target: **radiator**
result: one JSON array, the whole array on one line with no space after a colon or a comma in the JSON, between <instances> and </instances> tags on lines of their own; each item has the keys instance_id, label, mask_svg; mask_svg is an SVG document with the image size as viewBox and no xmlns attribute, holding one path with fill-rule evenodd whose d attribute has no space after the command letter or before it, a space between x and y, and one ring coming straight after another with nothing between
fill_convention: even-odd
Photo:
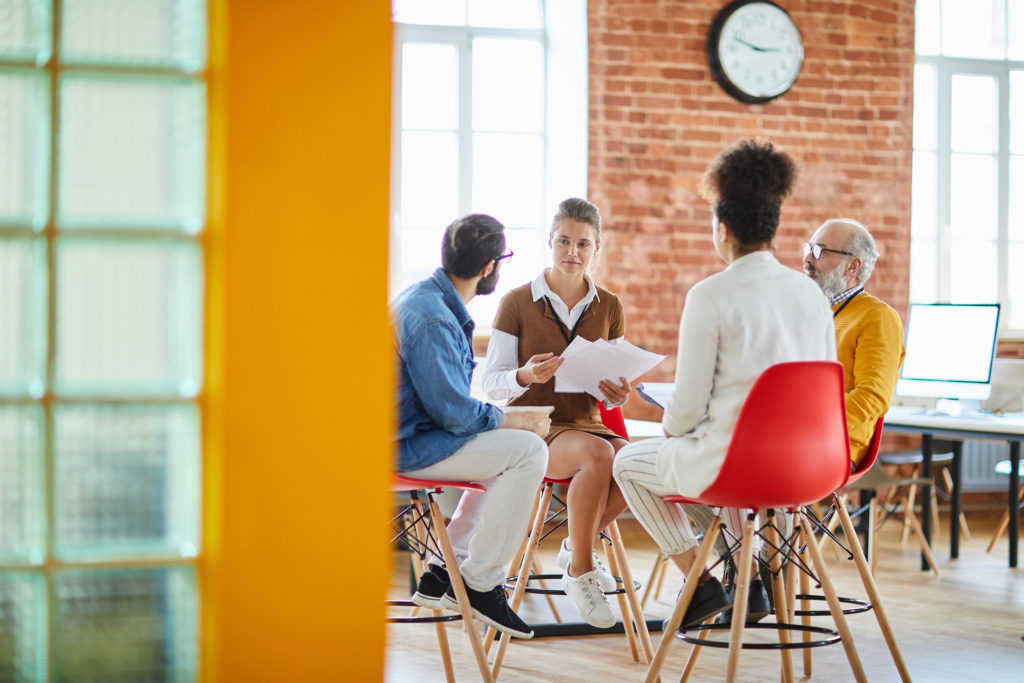
<instances>
[{"instance_id":1,"label":"radiator","mask_svg":"<svg viewBox=\"0 0 1024 683\"><path fill-rule=\"evenodd\" d=\"M1006 491L1008 484L1007 477L996 473L994 469L996 462L1009 459L1009 446L1006 442L971 440L965 440L963 444L962 471L962 491Z\"/></svg>"}]
</instances>

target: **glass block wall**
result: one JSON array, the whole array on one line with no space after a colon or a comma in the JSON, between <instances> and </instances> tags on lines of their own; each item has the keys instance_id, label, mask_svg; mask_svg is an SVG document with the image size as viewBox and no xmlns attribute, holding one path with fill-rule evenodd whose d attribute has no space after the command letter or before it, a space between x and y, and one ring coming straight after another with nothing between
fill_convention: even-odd
<instances>
[{"instance_id":1,"label":"glass block wall","mask_svg":"<svg viewBox=\"0 0 1024 683\"><path fill-rule=\"evenodd\" d=\"M205 0L0 0L0 681L194 680L197 672L198 606L195 560L200 542L200 393L203 385L202 322L205 202L207 9Z\"/></svg>"}]
</instances>

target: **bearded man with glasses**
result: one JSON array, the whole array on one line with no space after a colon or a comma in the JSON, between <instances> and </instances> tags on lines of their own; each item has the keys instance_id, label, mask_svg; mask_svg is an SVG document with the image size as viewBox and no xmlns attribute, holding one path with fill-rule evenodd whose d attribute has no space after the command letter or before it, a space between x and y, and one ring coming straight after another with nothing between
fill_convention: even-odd
<instances>
[{"instance_id":1,"label":"bearded man with glasses","mask_svg":"<svg viewBox=\"0 0 1024 683\"><path fill-rule=\"evenodd\" d=\"M897 313L885 303L864 290L864 285L870 276L879 256L874 239L864 225L850 219L838 218L825 221L803 247L805 273L819 285L832 304L836 338L837 360L844 366L847 417L851 454L854 465L861 460L871 439L877 419L887 412L904 356L903 325Z\"/></svg>"}]
</instances>

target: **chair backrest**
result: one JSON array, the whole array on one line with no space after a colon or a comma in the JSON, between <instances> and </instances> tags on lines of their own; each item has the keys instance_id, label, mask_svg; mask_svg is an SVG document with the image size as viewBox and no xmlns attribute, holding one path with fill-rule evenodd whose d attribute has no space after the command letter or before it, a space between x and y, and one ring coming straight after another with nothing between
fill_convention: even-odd
<instances>
[{"instance_id":1,"label":"chair backrest","mask_svg":"<svg viewBox=\"0 0 1024 683\"><path fill-rule=\"evenodd\" d=\"M793 507L824 498L843 486L849 475L850 461L845 409L843 369L837 361L804 361L777 364L765 370L753 385L740 411L722 467L716 479L698 498L703 502L714 505L763 509L770 507Z\"/></svg>"},{"instance_id":2,"label":"chair backrest","mask_svg":"<svg viewBox=\"0 0 1024 683\"><path fill-rule=\"evenodd\" d=\"M602 402L598 402L603 425L624 439L629 440L624 418L621 407L617 407L610 409L606 409Z\"/></svg>"},{"instance_id":3,"label":"chair backrest","mask_svg":"<svg viewBox=\"0 0 1024 683\"><path fill-rule=\"evenodd\" d=\"M852 472L844 486L848 486L852 484L866 473L874 464L877 459L884 425L884 415L876 421L875 429L864 455L856 470Z\"/></svg>"}]
</instances>

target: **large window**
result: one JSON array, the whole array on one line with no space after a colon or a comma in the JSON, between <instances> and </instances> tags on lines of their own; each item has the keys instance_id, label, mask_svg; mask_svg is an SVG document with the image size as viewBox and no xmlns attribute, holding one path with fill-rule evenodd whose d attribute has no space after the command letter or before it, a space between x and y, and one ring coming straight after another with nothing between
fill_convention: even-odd
<instances>
[{"instance_id":1,"label":"large window","mask_svg":"<svg viewBox=\"0 0 1024 683\"><path fill-rule=\"evenodd\" d=\"M1016 336L1024 335L1024 215L1024 41L1024 4L1016 0L918 0L916 12L916 50L913 147L913 179L910 298L917 302L1000 302L1004 305L1001 327Z\"/></svg>"},{"instance_id":2,"label":"large window","mask_svg":"<svg viewBox=\"0 0 1024 683\"><path fill-rule=\"evenodd\" d=\"M490 213L507 226L507 242L516 255L504 266L496 295L475 298L469 306L481 332L487 332L502 293L535 277L546 262L546 230L557 203L568 196L585 196L587 155L586 20L584 0L544 1L449 0L427 3L414 0L394 0L398 33L397 76L392 236L392 296L440 266L440 245L444 227L457 217L472 212Z\"/></svg>"},{"instance_id":3,"label":"large window","mask_svg":"<svg viewBox=\"0 0 1024 683\"><path fill-rule=\"evenodd\" d=\"M202 0L0 0L0 681L113 680L193 680L197 664L197 593L194 564L199 544L200 419L197 400L202 384L202 238L205 216L206 107L206 3Z\"/></svg>"}]
</instances>

